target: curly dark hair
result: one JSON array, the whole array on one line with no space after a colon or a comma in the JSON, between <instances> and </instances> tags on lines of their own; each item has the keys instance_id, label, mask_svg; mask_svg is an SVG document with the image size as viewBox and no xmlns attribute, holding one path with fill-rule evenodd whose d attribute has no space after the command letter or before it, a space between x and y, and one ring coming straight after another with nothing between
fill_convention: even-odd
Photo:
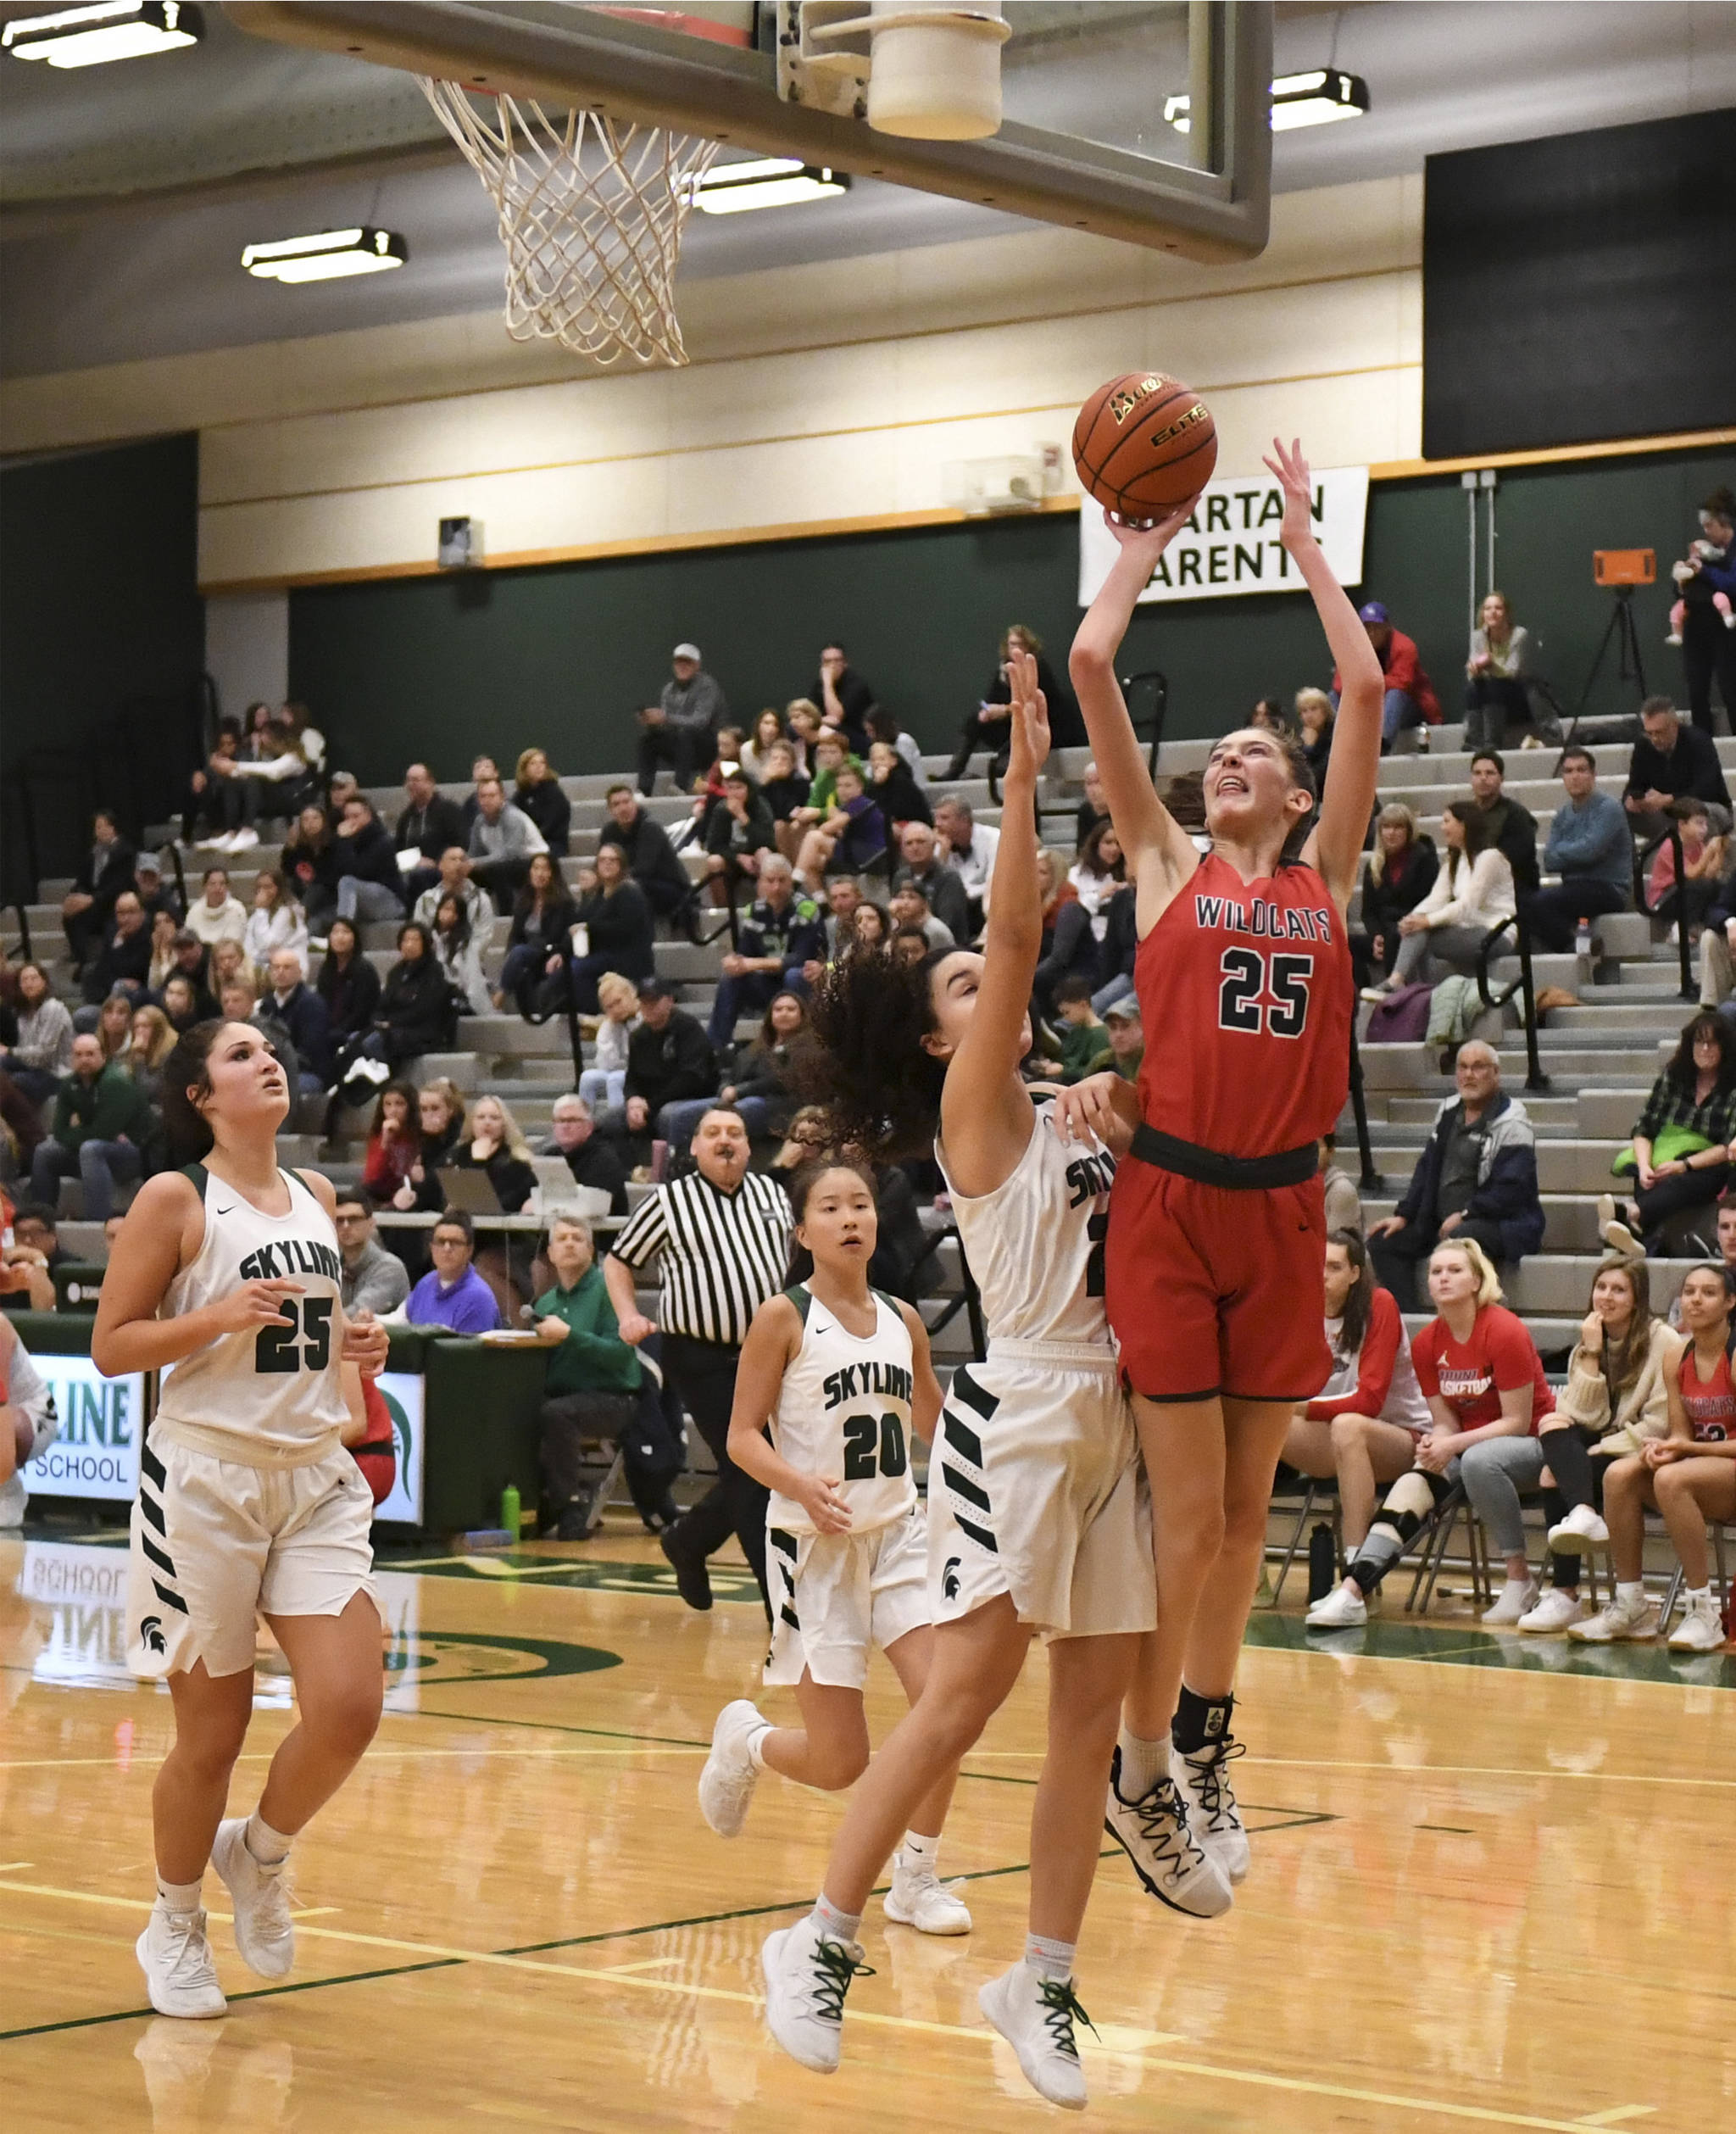
<instances>
[{"instance_id":1,"label":"curly dark hair","mask_svg":"<svg viewBox=\"0 0 1736 2134\"><path fill-rule=\"evenodd\" d=\"M1694 1046L1700 1035L1709 1034L1718 1046L1720 1060L1716 1087L1720 1093L1727 1090L1736 1079L1736 1032L1722 1016L1709 1011L1696 1015L1683 1026L1677 1050L1664 1071L1665 1077L1680 1090L1692 1094L1696 1080Z\"/></svg>"},{"instance_id":2,"label":"curly dark hair","mask_svg":"<svg viewBox=\"0 0 1736 2134\"><path fill-rule=\"evenodd\" d=\"M954 950L932 951L917 963L885 956L845 956L825 972L810 1003L810 1021L817 1045L791 1066L798 1096L825 1109L834 1145L852 1146L875 1164L893 1162L927 1151L936 1130L947 1065L927 1051L922 1040L936 1029L932 981L937 966Z\"/></svg>"}]
</instances>

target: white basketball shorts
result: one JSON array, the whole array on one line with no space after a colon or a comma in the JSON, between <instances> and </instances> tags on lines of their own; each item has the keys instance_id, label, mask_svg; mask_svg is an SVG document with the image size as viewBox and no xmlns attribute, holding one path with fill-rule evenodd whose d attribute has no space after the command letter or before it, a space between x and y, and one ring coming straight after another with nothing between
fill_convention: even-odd
<instances>
[{"instance_id":1,"label":"white basketball shorts","mask_svg":"<svg viewBox=\"0 0 1736 2134\"><path fill-rule=\"evenodd\" d=\"M128 1665L136 1674L160 1677L188 1670L201 1659L212 1677L237 1674L254 1664L256 1615L337 1616L359 1591L375 1596L370 1531L374 1511L372 1493L347 1449L339 1446L304 1465L259 1467L163 1440L154 1430L142 1451L140 1489L132 1508L127 1597Z\"/></svg>"},{"instance_id":2,"label":"white basketball shorts","mask_svg":"<svg viewBox=\"0 0 1736 2134\"><path fill-rule=\"evenodd\" d=\"M1155 1627L1156 1607L1149 1500L1130 1407L1119 1386L1112 1352L1081 1345L991 1340L988 1359L954 1368L928 1472L929 1599L936 1624L960 1619L1005 1592L1020 1616L1048 1638L1143 1632Z\"/></svg>"},{"instance_id":3,"label":"white basketball shorts","mask_svg":"<svg viewBox=\"0 0 1736 2134\"><path fill-rule=\"evenodd\" d=\"M767 1559L773 1611L773 1635L763 1678L769 1686L798 1685L805 1669L817 1684L860 1690L865 1684L870 1645L886 1649L912 1630L929 1625L926 1524L920 1503L908 1515L860 1533L820 1536L769 1527Z\"/></svg>"}]
</instances>

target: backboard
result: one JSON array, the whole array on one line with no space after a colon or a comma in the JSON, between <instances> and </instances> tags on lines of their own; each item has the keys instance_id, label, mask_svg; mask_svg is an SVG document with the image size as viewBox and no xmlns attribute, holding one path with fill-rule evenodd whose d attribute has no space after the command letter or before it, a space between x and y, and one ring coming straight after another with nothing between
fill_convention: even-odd
<instances>
[{"instance_id":1,"label":"backboard","mask_svg":"<svg viewBox=\"0 0 1736 2134\"><path fill-rule=\"evenodd\" d=\"M922 141L872 131L863 120L779 96L777 53L796 0L762 0L759 6L687 0L682 11L560 3L466 4L465 0L248 0L225 9L240 28L276 41L346 53L372 64L670 129L725 143L724 155L787 156L1208 262L1251 257L1266 243L1270 190L1271 6L1248 0L1006 0L1009 36L1002 53L1003 125L993 137L972 141ZM1166 104L1188 98L1187 131L1166 119Z\"/></svg>"}]
</instances>

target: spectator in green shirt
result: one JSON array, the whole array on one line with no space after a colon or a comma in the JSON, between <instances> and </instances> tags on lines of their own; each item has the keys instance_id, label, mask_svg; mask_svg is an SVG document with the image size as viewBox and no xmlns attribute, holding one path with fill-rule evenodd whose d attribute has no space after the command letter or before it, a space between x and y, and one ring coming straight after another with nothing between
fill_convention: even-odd
<instances>
[{"instance_id":1,"label":"spectator in green shirt","mask_svg":"<svg viewBox=\"0 0 1736 2134\"><path fill-rule=\"evenodd\" d=\"M71 1073L60 1083L51 1136L38 1145L31 1167L32 1198L52 1208L57 1203L60 1178L76 1174L82 1181L84 1220L107 1222L117 1184L138 1179L142 1171L141 1145L149 1138L151 1119L148 1104L131 1076L118 1065L105 1064L97 1034L86 1032L73 1038Z\"/></svg>"},{"instance_id":2,"label":"spectator in green shirt","mask_svg":"<svg viewBox=\"0 0 1736 2134\"><path fill-rule=\"evenodd\" d=\"M1055 987L1054 1000L1060 1031L1063 1081L1070 1085L1113 1067L1114 1060L1108 1028L1093 1009L1091 984L1084 978L1075 976L1061 979Z\"/></svg>"},{"instance_id":3,"label":"spectator in green shirt","mask_svg":"<svg viewBox=\"0 0 1736 2134\"><path fill-rule=\"evenodd\" d=\"M599 1475L593 1470L587 1481L584 1453L587 1442L619 1440L634 1422L639 1402L641 1363L634 1349L621 1339L603 1275L596 1265L592 1232L582 1218L559 1215L551 1223L546 1254L557 1279L533 1304L537 1334L551 1346L542 1413L542 1463L549 1515L556 1521L556 1539L572 1542L587 1538L600 1508L596 1501Z\"/></svg>"}]
</instances>

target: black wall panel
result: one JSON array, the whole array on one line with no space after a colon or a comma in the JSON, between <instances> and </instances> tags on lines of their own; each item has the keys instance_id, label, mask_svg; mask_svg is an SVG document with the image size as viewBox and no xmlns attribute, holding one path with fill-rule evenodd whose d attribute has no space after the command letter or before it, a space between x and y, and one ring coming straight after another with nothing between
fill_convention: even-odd
<instances>
[{"instance_id":1,"label":"black wall panel","mask_svg":"<svg viewBox=\"0 0 1736 2134\"><path fill-rule=\"evenodd\" d=\"M1728 109L1427 158L1424 231L1424 455L1432 459L1692 432L1729 426L1736 417L1736 110Z\"/></svg>"},{"instance_id":2,"label":"black wall panel","mask_svg":"<svg viewBox=\"0 0 1736 2134\"><path fill-rule=\"evenodd\" d=\"M694 638L741 716L803 692L812 682L819 645L838 632L883 700L930 749L946 748L990 675L999 631L1015 619L1034 626L1060 663L1077 622L1076 521L1060 515L537 568L314 588L291 594L291 687L313 707L340 761L370 783L397 778L409 759L426 755L441 777L462 777L479 749L508 761L533 739L547 745L564 773L626 769L633 759L633 707L656 693L677 639ZM1594 547L1654 545L1661 577L1695 532L1694 506L1716 482L1736 477L1736 454L1692 452L1510 471L1498 489L1498 578L1543 644L1547 668L1570 703L1577 698L1611 607L1590 575ZM1161 666L1171 678L1173 734L1221 732L1260 694L1327 679L1331 663L1305 594L1187 602L1139 610L1128 632L1122 671ZM1466 507L1456 476L1375 484L1371 496L1363 597L1381 597L1420 644L1449 716L1457 716L1466 644ZM1663 647L1669 588L1661 582L1635 604L1652 687L1679 683L1679 655ZM1606 670L1592 708L1632 710L1638 697Z\"/></svg>"}]
</instances>

